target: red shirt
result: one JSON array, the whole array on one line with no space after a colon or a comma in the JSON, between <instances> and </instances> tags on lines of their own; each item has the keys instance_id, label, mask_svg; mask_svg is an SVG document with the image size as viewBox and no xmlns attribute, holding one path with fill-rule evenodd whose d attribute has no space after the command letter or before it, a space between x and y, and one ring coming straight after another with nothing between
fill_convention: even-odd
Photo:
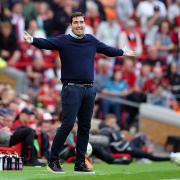
<instances>
[{"instance_id":1,"label":"red shirt","mask_svg":"<svg viewBox=\"0 0 180 180\"><path fill-rule=\"evenodd\" d=\"M136 78L136 76L134 72L123 72L123 79L127 81L129 87L132 88L135 86Z\"/></svg>"},{"instance_id":2,"label":"red shirt","mask_svg":"<svg viewBox=\"0 0 180 180\"><path fill-rule=\"evenodd\" d=\"M14 131L18 128L23 126L22 122L18 119L14 121L12 125L11 130Z\"/></svg>"}]
</instances>

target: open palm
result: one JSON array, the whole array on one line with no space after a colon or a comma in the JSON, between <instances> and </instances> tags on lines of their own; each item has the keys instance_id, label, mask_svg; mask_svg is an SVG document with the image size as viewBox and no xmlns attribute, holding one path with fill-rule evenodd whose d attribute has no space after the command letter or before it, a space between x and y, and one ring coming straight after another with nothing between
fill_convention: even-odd
<instances>
[{"instance_id":1,"label":"open palm","mask_svg":"<svg viewBox=\"0 0 180 180\"><path fill-rule=\"evenodd\" d=\"M32 43L32 38L33 38L28 32L24 31L24 38L25 42L30 43Z\"/></svg>"},{"instance_id":2,"label":"open palm","mask_svg":"<svg viewBox=\"0 0 180 180\"><path fill-rule=\"evenodd\" d=\"M132 57L136 56L136 52L132 50L126 50L126 52L125 56L134 56Z\"/></svg>"}]
</instances>

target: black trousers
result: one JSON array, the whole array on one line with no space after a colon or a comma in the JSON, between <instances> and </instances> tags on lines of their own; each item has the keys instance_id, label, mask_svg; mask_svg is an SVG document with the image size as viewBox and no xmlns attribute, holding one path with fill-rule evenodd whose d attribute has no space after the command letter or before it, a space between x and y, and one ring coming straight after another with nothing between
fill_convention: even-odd
<instances>
[{"instance_id":1,"label":"black trousers","mask_svg":"<svg viewBox=\"0 0 180 180\"><path fill-rule=\"evenodd\" d=\"M41 151L41 155L43 156L49 161L50 156L49 147L50 146L49 141L49 137L47 133L41 133L41 141L42 141L40 149Z\"/></svg>"},{"instance_id":2,"label":"black trousers","mask_svg":"<svg viewBox=\"0 0 180 180\"><path fill-rule=\"evenodd\" d=\"M147 138L143 135L141 135L135 138L130 142L129 147L127 147L124 151L120 151L120 152L115 149L116 148L111 147L112 152L115 153L125 153L129 154L134 158L146 158L153 161L169 161L170 159L170 157L168 156L166 157L156 156L149 153L147 153L140 149L145 145L145 142L146 141L145 138Z\"/></svg>"},{"instance_id":3,"label":"black trousers","mask_svg":"<svg viewBox=\"0 0 180 180\"><path fill-rule=\"evenodd\" d=\"M32 160L36 159L34 150L33 141L35 137L35 132L32 128L28 127L20 127L19 129L18 127L12 135L10 139L10 146L17 145L15 144L22 143L22 154L21 154L24 159L24 161Z\"/></svg>"},{"instance_id":4,"label":"black trousers","mask_svg":"<svg viewBox=\"0 0 180 180\"><path fill-rule=\"evenodd\" d=\"M89 138L89 133L93 111L94 103L95 101L96 91L94 87L82 87L74 85L64 85L66 86L63 86L61 97L62 95L62 123L60 128L58 128L53 142L51 150L50 161L54 161L59 159L59 154L62 150L64 146L65 141L71 130L72 129L76 119L76 116L78 119L78 130L77 134L76 155L76 163L80 163L80 162L84 161L85 154L87 149L87 146Z\"/></svg>"},{"instance_id":5,"label":"black trousers","mask_svg":"<svg viewBox=\"0 0 180 180\"><path fill-rule=\"evenodd\" d=\"M105 147L107 148L100 146L102 145L92 145L93 149L93 155L109 164L112 164L114 160L114 159L111 154L107 149L109 148Z\"/></svg>"},{"instance_id":6,"label":"black trousers","mask_svg":"<svg viewBox=\"0 0 180 180\"><path fill-rule=\"evenodd\" d=\"M167 157L156 156L145 152L140 149L136 148L132 148L134 149L129 149L124 151L123 153L127 153L129 154L134 158L144 158L154 161L169 161L170 159L171 158L167 156Z\"/></svg>"}]
</instances>

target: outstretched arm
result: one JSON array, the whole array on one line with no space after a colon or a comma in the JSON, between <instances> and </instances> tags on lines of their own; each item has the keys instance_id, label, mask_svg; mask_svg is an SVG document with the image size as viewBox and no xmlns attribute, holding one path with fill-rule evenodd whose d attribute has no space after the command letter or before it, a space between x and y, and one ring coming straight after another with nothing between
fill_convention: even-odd
<instances>
[{"instance_id":1,"label":"outstretched arm","mask_svg":"<svg viewBox=\"0 0 180 180\"><path fill-rule=\"evenodd\" d=\"M126 48L120 49L109 46L101 42L96 39L96 48L98 53L101 53L111 57L120 56L136 56L136 55L135 51L129 50Z\"/></svg>"},{"instance_id":2,"label":"outstretched arm","mask_svg":"<svg viewBox=\"0 0 180 180\"><path fill-rule=\"evenodd\" d=\"M41 38L35 38L31 36L28 32L24 31L24 38L25 42L26 42L35 46L39 48L40 49L55 50L56 50L60 49L59 45L60 45L58 38L59 39L58 37L49 38L45 39Z\"/></svg>"}]
</instances>

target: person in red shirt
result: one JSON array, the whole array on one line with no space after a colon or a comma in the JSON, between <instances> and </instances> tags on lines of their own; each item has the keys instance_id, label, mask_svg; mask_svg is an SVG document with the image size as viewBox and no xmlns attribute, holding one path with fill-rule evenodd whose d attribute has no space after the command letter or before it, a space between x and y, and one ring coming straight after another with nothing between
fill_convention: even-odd
<instances>
[{"instance_id":1,"label":"person in red shirt","mask_svg":"<svg viewBox=\"0 0 180 180\"><path fill-rule=\"evenodd\" d=\"M34 114L29 110L30 109L25 108L23 109L22 110L18 115L14 121L12 125L11 130L13 130L13 131L17 129L18 128L23 127L27 127L28 125L29 120L30 122L30 115Z\"/></svg>"},{"instance_id":2,"label":"person in red shirt","mask_svg":"<svg viewBox=\"0 0 180 180\"><path fill-rule=\"evenodd\" d=\"M35 131L31 128L22 123L22 126L18 125L21 127L16 128L15 131L12 131L11 129L13 122L13 116L9 115L8 115L4 117L3 126L4 127L0 129L0 144L4 146L10 147L16 145L20 143L22 144L22 151L21 155L23 158L23 164L27 166L45 166L45 164L38 161L36 156L35 155L34 144L33 144L35 136ZM27 110L29 109L23 109L23 113L21 113L27 114L31 112ZM22 121L22 118L21 119Z\"/></svg>"},{"instance_id":3,"label":"person in red shirt","mask_svg":"<svg viewBox=\"0 0 180 180\"><path fill-rule=\"evenodd\" d=\"M127 81L129 87L132 88L135 86L136 78L136 76L134 72L134 63L132 58L126 57L123 62L123 70L122 68L123 72L123 79Z\"/></svg>"}]
</instances>

